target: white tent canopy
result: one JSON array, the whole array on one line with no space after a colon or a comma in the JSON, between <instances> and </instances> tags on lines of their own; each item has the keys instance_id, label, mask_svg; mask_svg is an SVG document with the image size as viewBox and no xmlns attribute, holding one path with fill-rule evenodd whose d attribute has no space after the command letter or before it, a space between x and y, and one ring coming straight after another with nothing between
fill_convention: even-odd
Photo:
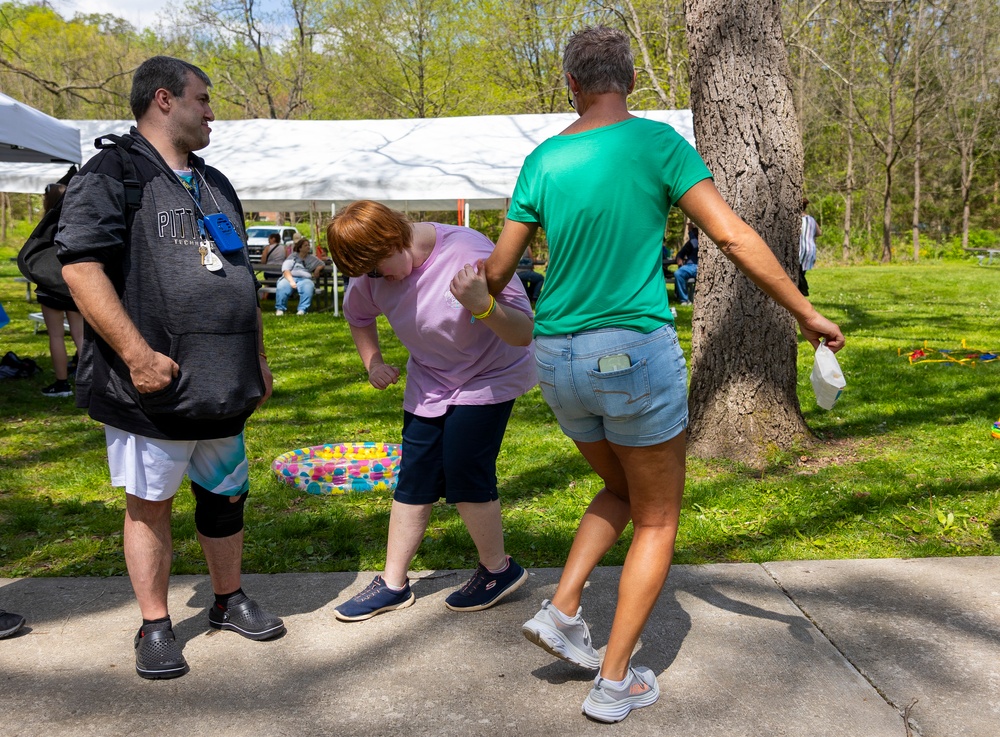
<instances>
[{"instance_id":1,"label":"white tent canopy","mask_svg":"<svg viewBox=\"0 0 1000 737\"><path fill-rule=\"evenodd\" d=\"M0 92L0 162L48 163L53 162L80 163L82 156L79 130L72 124L62 122L18 101Z\"/></svg>"},{"instance_id":2,"label":"white tent canopy","mask_svg":"<svg viewBox=\"0 0 1000 737\"><path fill-rule=\"evenodd\" d=\"M506 205L525 157L542 141L562 131L577 118L575 113L389 120L315 121L244 120L212 122L212 144L198 154L230 178L247 211L304 211L314 207L328 211L358 199L372 199L402 210L453 210L460 199L473 209L501 209ZM42 166L14 168L0 164L0 191L37 193L64 173L65 167ZM103 134L128 132L130 121L86 121L67 121L81 129L83 161L94 155L93 139ZM668 123L693 144L692 120L690 110L634 112L635 115Z\"/></svg>"}]
</instances>

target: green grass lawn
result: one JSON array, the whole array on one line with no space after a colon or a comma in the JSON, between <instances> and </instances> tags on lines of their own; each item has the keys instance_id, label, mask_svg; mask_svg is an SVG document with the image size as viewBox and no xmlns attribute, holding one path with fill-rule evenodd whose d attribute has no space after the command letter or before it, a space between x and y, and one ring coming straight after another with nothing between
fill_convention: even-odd
<instances>
[{"instance_id":1,"label":"green grass lawn","mask_svg":"<svg viewBox=\"0 0 1000 737\"><path fill-rule=\"evenodd\" d=\"M809 274L815 305L844 328L849 343L839 355L849 386L833 412L818 409L810 389L811 348L800 342L799 395L807 421L819 440L814 446L774 457L763 472L727 461L691 459L676 556L678 563L857 557L979 555L1000 554L1000 441L990 438L990 426L1000 413L1000 361L968 366L939 363L910 364L905 354L916 347L1000 350L1000 267L937 262L915 265L822 268ZM278 482L269 467L274 457L289 449L335 441L400 441L402 383L380 393L368 385L344 320L329 313L278 318L265 311L265 335L276 384L273 398L247 425L252 491L247 510L246 572L367 570L382 568L390 497L380 493L324 497L306 495ZM35 379L0 381L0 577L54 575L123 575L122 539L123 494L108 484L102 428L66 400L45 398L38 391L52 380L46 337L33 334L27 315L39 307L27 303L15 269L5 258L0 270L0 299L13 321L0 332L0 351L34 357L46 370ZM558 427L536 388L517 402L498 464L509 552L526 566L557 566L563 563L580 516L600 483ZM453 507L438 505L413 569L470 568L477 555ZM175 573L200 573L206 570L196 541L190 494L182 490L174 506ZM403 366L406 352L384 331L386 358ZM685 349L689 351L691 308L680 308L678 327ZM604 563L621 564L630 535L628 531Z\"/></svg>"}]
</instances>

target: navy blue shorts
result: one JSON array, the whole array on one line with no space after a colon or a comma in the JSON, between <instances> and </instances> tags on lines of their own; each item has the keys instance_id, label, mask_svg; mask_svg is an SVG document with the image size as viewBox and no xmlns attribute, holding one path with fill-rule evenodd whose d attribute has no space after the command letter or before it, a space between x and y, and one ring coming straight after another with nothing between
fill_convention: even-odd
<instances>
[{"instance_id":1,"label":"navy blue shorts","mask_svg":"<svg viewBox=\"0 0 1000 737\"><path fill-rule=\"evenodd\" d=\"M394 499L400 503L416 505L431 504L443 497L450 503L468 502L483 503L498 499L496 462L514 401L488 405L452 405L444 415L432 418L420 417L404 411L400 473Z\"/></svg>"}]
</instances>

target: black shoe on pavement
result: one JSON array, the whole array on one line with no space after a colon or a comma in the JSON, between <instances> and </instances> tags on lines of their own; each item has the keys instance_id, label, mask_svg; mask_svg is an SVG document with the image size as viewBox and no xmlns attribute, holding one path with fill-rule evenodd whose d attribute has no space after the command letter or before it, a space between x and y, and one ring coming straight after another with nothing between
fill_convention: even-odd
<instances>
[{"instance_id":1,"label":"black shoe on pavement","mask_svg":"<svg viewBox=\"0 0 1000 737\"><path fill-rule=\"evenodd\" d=\"M166 679L180 677L189 672L189 667L184 658L171 627L171 622L143 625L135 635L136 671L139 676L146 679Z\"/></svg>"},{"instance_id":2,"label":"black shoe on pavement","mask_svg":"<svg viewBox=\"0 0 1000 737\"><path fill-rule=\"evenodd\" d=\"M209 613L210 626L216 629L231 630L251 640L260 641L275 638L285 633L286 629L281 619L266 612L253 599L246 599L225 609L217 604L212 606Z\"/></svg>"},{"instance_id":3,"label":"black shoe on pavement","mask_svg":"<svg viewBox=\"0 0 1000 737\"><path fill-rule=\"evenodd\" d=\"M26 621L22 615L4 611L0 608L0 639L6 638L16 633L23 627Z\"/></svg>"}]
</instances>

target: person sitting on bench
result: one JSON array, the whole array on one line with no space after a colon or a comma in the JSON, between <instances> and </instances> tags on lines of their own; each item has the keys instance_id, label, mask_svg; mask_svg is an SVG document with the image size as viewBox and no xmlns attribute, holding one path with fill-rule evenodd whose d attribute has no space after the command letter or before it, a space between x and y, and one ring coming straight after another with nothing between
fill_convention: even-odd
<instances>
[{"instance_id":1,"label":"person sitting on bench","mask_svg":"<svg viewBox=\"0 0 1000 737\"><path fill-rule=\"evenodd\" d=\"M303 315L308 312L315 290L315 281L320 275L325 265L321 260L313 256L310 241L305 237L295 243L292 254L282 263L282 276L276 284L275 314L279 316L284 315L288 300L293 290L297 290L299 295L297 315Z\"/></svg>"},{"instance_id":2,"label":"person sitting on bench","mask_svg":"<svg viewBox=\"0 0 1000 737\"><path fill-rule=\"evenodd\" d=\"M688 279L695 279L697 275L698 253L698 228L691 223L688 230L689 238L679 251L676 260L678 267L674 273L675 292L680 305L690 305L692 295L688 290Z\"/></svg>"}]
</instances>

